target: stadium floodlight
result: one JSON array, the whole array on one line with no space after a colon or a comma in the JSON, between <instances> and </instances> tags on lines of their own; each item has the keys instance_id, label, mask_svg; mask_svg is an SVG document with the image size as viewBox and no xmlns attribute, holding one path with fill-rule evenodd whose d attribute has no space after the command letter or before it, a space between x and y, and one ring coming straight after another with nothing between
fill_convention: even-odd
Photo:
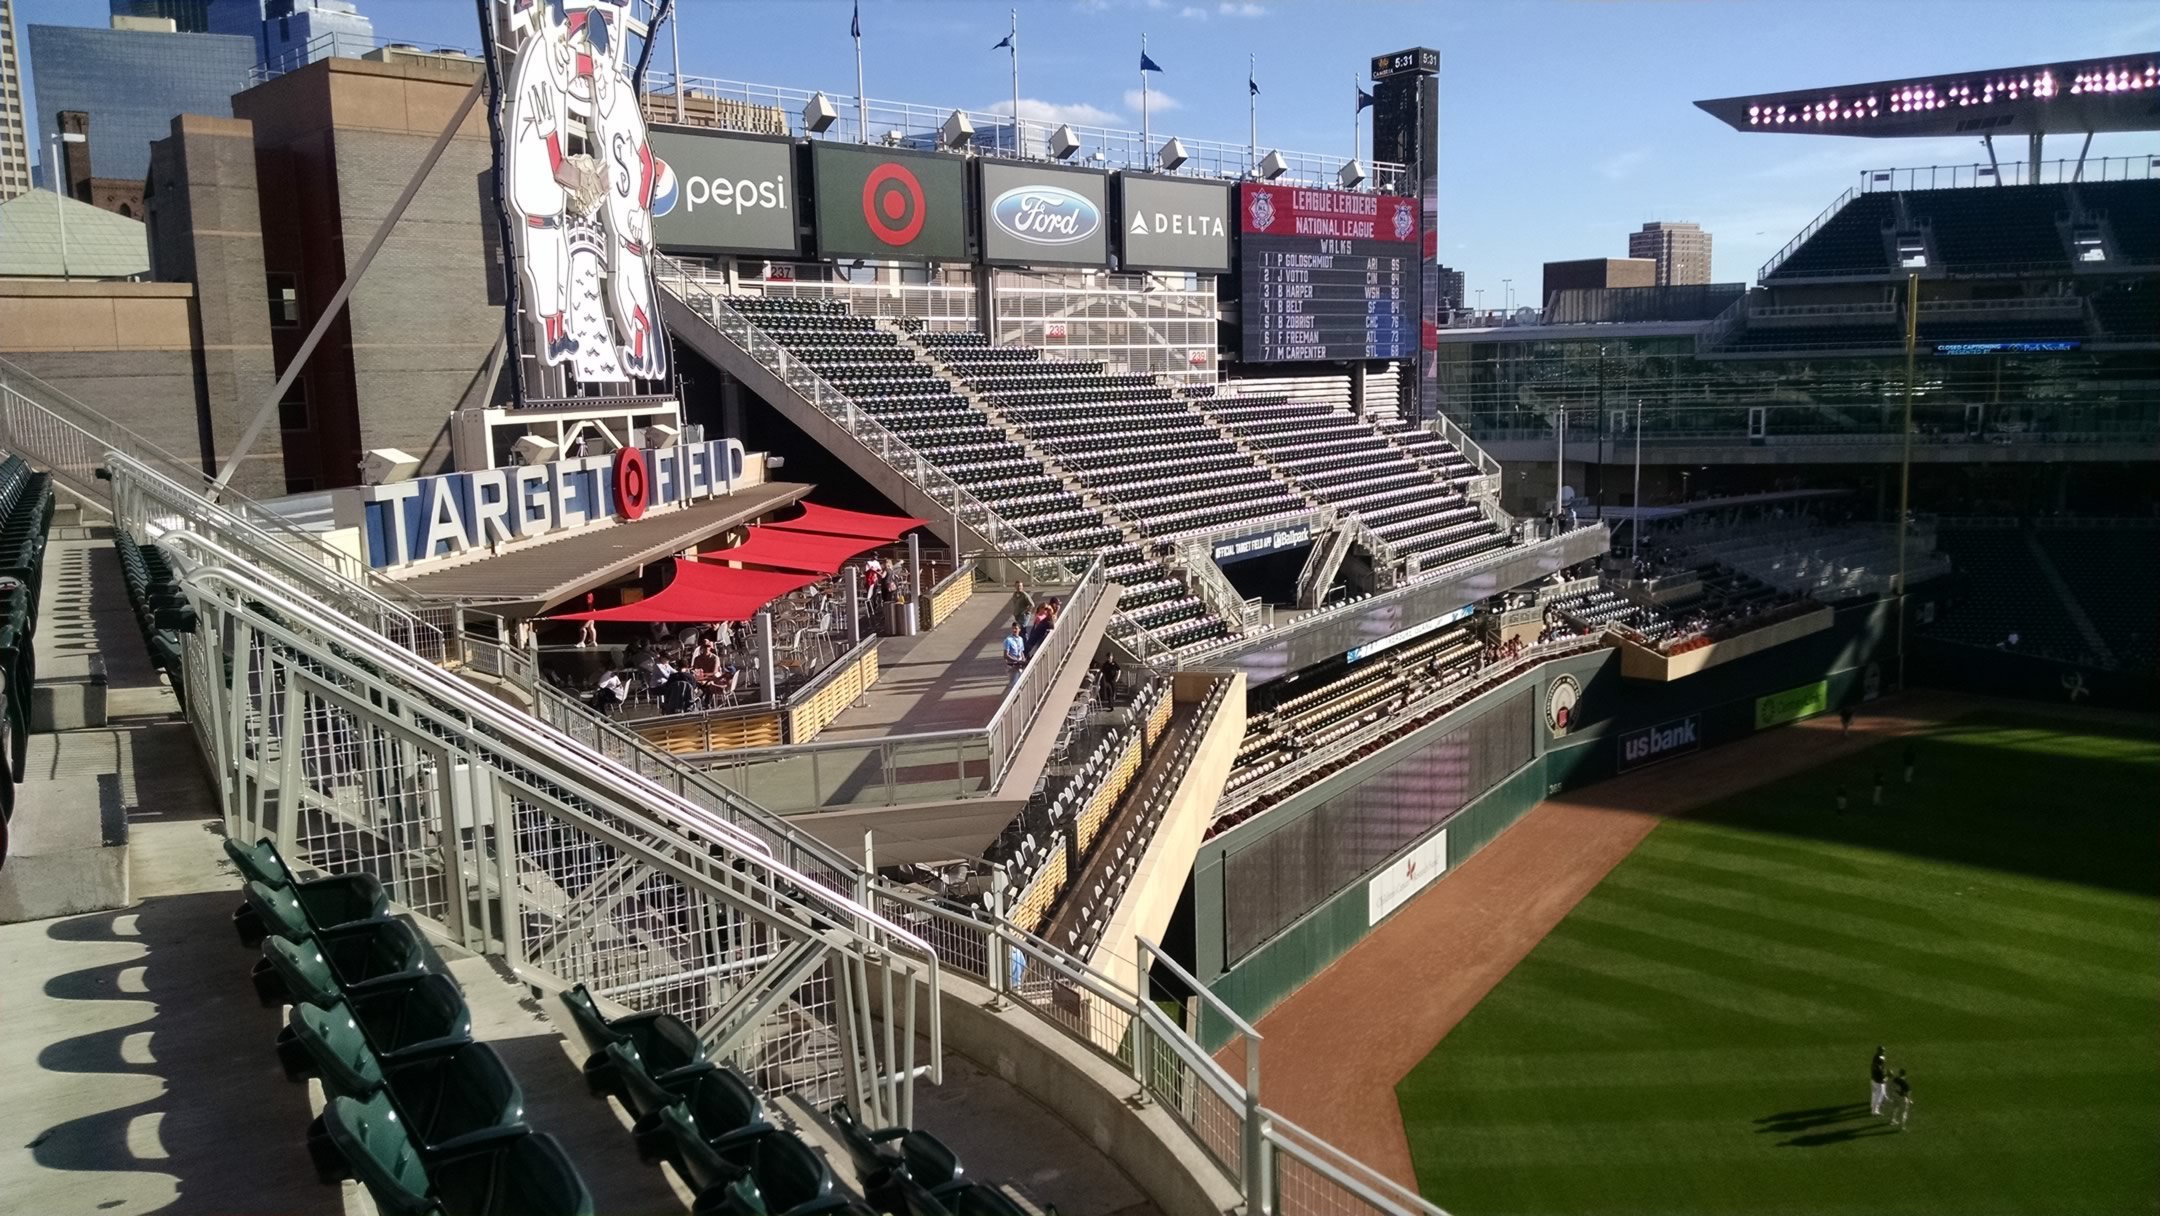
<instances>
[{"instance_id":1,"label":"stadium floodlight","mask_svg":"<svg viewBox=\"0 0 2160 1216\"><path fill-rule=\"evenodd\" d=\"M402 450L393 448L380 448L367 451L360 467L361 482L365 485L382 485L410 479L416 472L419 463L417 458Z\"/></svg>"},{"instance_id":2,"label":"stadium floodlight","mask_svg":"<svg viewBox=\"0 0 2160 1216\"><path fill-rule=\"evenodd\" d=\"M514 459L522 465L533 466L551 463L561 457L561 445L536 434L528 434L515 441L510 452Z\"/></svg>"},{"instance_id":3,"label":"stadium floodlight","mask_svg":"<svg viewBox=\"0 0 2160 1216\"><path fill-rule=\"evenodd\" d=\"M1058 126L1052 133L1049 142L1049 150L1053 158L1061 161L1068 159L1079 151L1080 144L1071 126L1067 124Z\"/></svg>"},{"instance_id":4,"label":"stadium floodlight","mask_svg":"<svg viewBox=\"0 0 2160 1216\"><path fill-rule=\"evenodd\" d=\"M1270 151L1255 167L1254 174L1259 179L1272 181L1284 175L1289 167L1287 161L1279 151Z\"/></svg>"},{"instance_id":5,"label":"stadium floodlight","mask_svg":"<svg viewBox=\"0 0 2160 1216\"><path fill-rule=\"evenodd\" d=\"M1361 162L1356 159L1351 159L1343 164L1338 171L1337 178L1339 186L1344 189L1354 189L1365 180L1366 174Z\"/></svg>"},{"instance_id":6,"label":"stadium floodlight","mask_svg":"<svg viewBox=\"0 0 2160 1216\"><path fill-rule=\"evenodd\" d=\"M666 423L652 423L642 428L642 441L637 446L648 448L665 448L675 446L680 438L680 428Z\"/></svg>"},{"instance_id":7,"label":"stadium floodlight","mask_svg":"<svg viewBox=\"0 0 2160 1216\"><path fill-rule=\"evenodd\" d=\"M1181 141L1173 136L1163 144L1157 153L1157 163L1163 171L1175 171L1188 159L1188 155Z\"/></svg>"},{"instance_id":8,"label":"stadium floodlight","mask_svg":"<svg viewBox=\"0 0 2160 1216\"><path fill-rule=\"evenodd\" d=\"M903 133L899 128L888 129L881 138L884 144L888 146L897 146L903 139Z\"/></svg>"},{"instance_id":9,"label":"stadium floodlight","mask_svg":"<svg viewBox=\"0 0 2160 1216\"><path fill-rule=\"evenodd\" d=\"M820 91L813 94L804 107L801 116L806 132L812 134L822 133L835 124L838 118L837 109L826 95Z\"/></svg>"},{"instance_id":10,"label":"stadium floodlight","mask_svg":"<svg viewBox=\"0 0 2160 1216\"><path fill-rule=\"evenodd\" d=\"M962 111L954 110L940 127L939 136L941 144L945 147L957 150L965 147L974 140L975 129L970 119Z\"/></svg>"}]
</instances>

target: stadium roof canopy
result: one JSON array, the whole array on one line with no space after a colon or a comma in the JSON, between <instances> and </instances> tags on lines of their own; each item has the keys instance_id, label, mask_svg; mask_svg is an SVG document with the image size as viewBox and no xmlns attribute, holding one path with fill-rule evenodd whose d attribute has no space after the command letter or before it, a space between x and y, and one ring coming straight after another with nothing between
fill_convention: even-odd
<instances>
[{"instance_id":1,"label":"stadium roof canopy","mask_svg":"<svg viewBox=\"0 0 2160 1216\"><path fill-rule=\"evenodd\" d=\"M2160 130L2160 51L2082 60L1696 101L1695 105L1739 131L1840 135L1882 138L1975 135L2006 136Z\"/></svg>"}]
</instances>

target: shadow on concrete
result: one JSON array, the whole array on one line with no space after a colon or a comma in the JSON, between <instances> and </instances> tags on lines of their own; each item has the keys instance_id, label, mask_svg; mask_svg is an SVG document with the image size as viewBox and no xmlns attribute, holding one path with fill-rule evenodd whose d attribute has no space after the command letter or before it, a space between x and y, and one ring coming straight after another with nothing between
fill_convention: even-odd
<instances>
[{"instance_id":1,"label":"shadow on concrete","mask_svg":"<svg viewBox=\"0 0 2160 1216\"><path fill-rule=\"evenodd\" d=\"M55 1121L29 1141L33 1160L46 1170L91 1172L81 1188L86 1208L117 1208L173 1214L340 1212L340 1191L317 1182L303 1143L310 1116L307 1087L285 1081L273 1051L279 1014L258 1004L247 980L253 957L230 932L229 917L236 901L229 891L154 897L134 909L77 916L53 922L46 935L55 942L139 945L146 952L123 960L54 975L43 988L48 1000L138 1003L148 1015L124 1025L52 1041L37 1053L39 1072L84 1075L85 1084L60 1089L77 1099L46 1104ZM97 1095L111 1087L88 1082L92 1074L143 1077L159 1084L154 1097L100 1109Z\"/></svg>"}]
</instances>

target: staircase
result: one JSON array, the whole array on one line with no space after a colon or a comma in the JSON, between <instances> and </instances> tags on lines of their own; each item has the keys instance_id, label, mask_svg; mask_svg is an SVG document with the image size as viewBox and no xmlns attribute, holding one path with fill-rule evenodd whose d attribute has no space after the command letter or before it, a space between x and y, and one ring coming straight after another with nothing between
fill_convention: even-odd
<instances>
[{"instance_id":1,"label":"staircase","mask_svg":"<svg viewBox=\"0 0 2160 1216\"><path fill-rule=\"evenodd\" d=\"M1300 609L1316 609L1322 606L1327 593L1332 586L1359 530L1352 517L1336 517L1313 546L1298 583L1296 603Z\"/></svg>"}]
</instances>

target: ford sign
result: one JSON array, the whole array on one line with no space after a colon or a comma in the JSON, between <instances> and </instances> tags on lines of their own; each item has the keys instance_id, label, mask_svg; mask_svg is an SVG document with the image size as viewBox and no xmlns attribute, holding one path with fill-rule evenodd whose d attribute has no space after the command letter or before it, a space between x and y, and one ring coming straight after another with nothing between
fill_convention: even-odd
<instances>
[{"instance_id":1,"label":"ford sign","mask_svg":"<svg viewBox=\"0 0 2160 1216\"><path fill-rule=\"evenodd\" d=\"M1095 203L1075 192L1059 186L1032 184L1004 191L996 197L990 209L991 220L1003 231L1022 241L1033 244L1059 246L1076 244L1092 238L1101 230L1101 212Z\"/></svg>"}]
</instances>

